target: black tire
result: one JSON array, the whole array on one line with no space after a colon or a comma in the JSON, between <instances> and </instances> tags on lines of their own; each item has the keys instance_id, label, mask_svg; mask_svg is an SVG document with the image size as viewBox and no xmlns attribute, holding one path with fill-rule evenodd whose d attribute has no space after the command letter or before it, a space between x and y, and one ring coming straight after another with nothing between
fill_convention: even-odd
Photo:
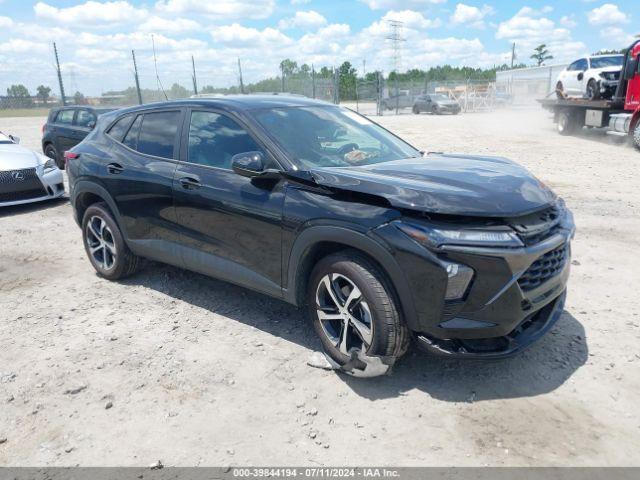
<instances>
[{"instance_id":1,"label":"black tire","mask_svg":"<svg viewBox=\"0 0 640 480\"><path fill-rule=\"evenodd\" d=\"M632 130L631 135L631 140L636 149L640 151L640 120L637 120Z\"/></svg>"},{"instance_id":2,"label":"black tire","mask_svg":"<svg viewBox=\"0 0 640 480\"><path fill-rule=\"evenodd\" d=\"M556 89L556 95L558 99L564 99L566 96L564 92L564 88L562 82L557 82Z\"/></svg>"},{"instance_id":3,"label":"black tire","mask_svg":"<svg viewBox=\"0 0 640 480\"><path fill-rule=\"evenodd\" d=\"M569 110L563 110L558 114L557 129L559 134L565 136L570 135L574 133L577 127L577 122L574 115Z\"/></svg>"},{"instance_id":4,"label":"black tire","mask_svg":"<svg viewBox=\"0 0 640 480\"><path fill-rule=\"evenodd\" d=\"M139 269L140 258L132 253L124 241L121 231L105 203L97 203L88 207L84 214L82 223L83 241L86 253L92 265L99 275L110 280L122 279L135 273ZM103 244L101 256L99 246L97 252L92 253L92 247L97 246L98 236L93 233L89 224L96 225L102 221L105 227L99 234ZM105 247L105 243L112 246ZM112 254L107 253L113 249Z\"/></svg>"},{"instance_id":5,"label":"black tire","mask_svg":"<svg viewBox=\"0 0 640 480\"><path fill-rule=\"evenodd\" d=\"M432 113L436 115L441 115L441 112L438 106L436 105L434 105L433 108Z\"/></svg>"},{"instance_id":6,"label":"black tire","mask_svg":"<svg viewBox=\"0 0 640 480\"><path fill-rule=\"evenodd\" d=\"M64 159L61 158L57 150L53 144L50 143L46 145L44 151L44 155L54 160L56 164L59 169L64 170L65 166L64 163Z\"/></svg>"},{"instance_id":7,"label":"black tire","mask_svg":"<svg viewBox=\"0 0 640 480\"><path fill-rule=\"evenodd\" d=\"M600 92L596 80L592 79L590 79L587 85L586 94L588 99L591 100L598 100L600 97Z\"/></svg>"},{"instance_id":8,"label":"black tire","mask_svg":"<svg viewBox=\"0 0 640 480\"><path fill-rule=\"evenodd\" d=\"M417 106L413 106L412 110L414 114L420 114L420 110Z\"/></svg>"},{"instance_id":9,"label":"black tire","mask_svg":"<svg viewBox=\"0 0 640 480\"><path fill-rule=\"evenodd\" d=\"M392 357L397 360L407 351L410 339L409 331L401 317L397 301L390 285L385 276L371 260L354 250L345 251L330 255L320 260L311 273L307 295L307 301L310 318L326 352L340 365L344 365L350 360L350 356L340 351L339 347L340 343L334 344L325 331L330 325L323 328L319 318L317 294L326 276L336 276L336 282L345 278L354 284L362 294L361 301L351 303L356 306L353 312L355 317L356 310L366 305L371 325L371 341L368 347L361 341L363 337L358 337L352 323L348 335L351 341L345 342L345 346L354 346L363 350L370 356ZM339 338L343 332L341 320L335 320L340 326Z\"/></svg>"}]
</instances>

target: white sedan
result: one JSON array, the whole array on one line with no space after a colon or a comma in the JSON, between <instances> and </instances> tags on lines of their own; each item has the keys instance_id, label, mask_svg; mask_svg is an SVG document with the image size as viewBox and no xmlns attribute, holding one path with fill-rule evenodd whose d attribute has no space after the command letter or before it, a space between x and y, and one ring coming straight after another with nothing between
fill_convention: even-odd
<instances>
[{"instance_id":1,"label":"white sedan","mask_svg":"<svg viewBox=\"0 0 640 480\"><path fill-rule=\"evenodd\" d=\"M615 92L620 78L624 57L624 55L601 55L582 58L572 63L560 73L556 85L556 90L560 98L564 96L573 97L584 97L591 100L596 100L602 98L611 98Z\"/></svg>"},{"instance_id":2,"label":"white sedan","mask_svg":"<svg viewBox=\"0 0 640 480\"><path fill-rule=\"evenodd\" d=\"M0 132L0 206L6 206L41 201L61 197L64 193L63 173L57 167L54 160L19 145L19 139L10 135L6 135Z\"/></svg>"}]
</instances>

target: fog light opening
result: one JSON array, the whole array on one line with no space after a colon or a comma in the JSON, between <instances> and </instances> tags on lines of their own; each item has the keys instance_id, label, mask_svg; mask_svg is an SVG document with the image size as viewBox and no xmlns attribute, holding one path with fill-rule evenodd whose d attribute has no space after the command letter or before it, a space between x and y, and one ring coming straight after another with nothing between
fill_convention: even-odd
<instances>
[{"instance_id":1,"label":"fog light opening","mask_svg":"<svg viewBox=\"0 0 640 480\"><path fill-rule=\"evenodd\" d=\"M445 300L449 301L452 300L459 300L463 298L467 291L474 274L474 270L469 267L461 264L451 263L447 263L446 268L448 278L447 287L445 295Z\"/></svg>"}]
</instances>

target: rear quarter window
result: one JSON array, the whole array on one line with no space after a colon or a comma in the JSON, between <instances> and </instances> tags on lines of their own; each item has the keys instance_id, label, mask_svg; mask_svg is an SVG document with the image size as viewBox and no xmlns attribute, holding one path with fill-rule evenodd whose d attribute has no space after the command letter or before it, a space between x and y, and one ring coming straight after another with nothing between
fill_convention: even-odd
<instances>
[{"instance_id":1,"label":"rear quarter window","mask_svg":"<svg viewBox=\"0 0 640 480\"><path fill-rule=\"evenodd\" d=\"M130 126L133 119L133 115L125 115L119 119L107 130L107 134L115 140L121 143L123 139Z\"/></svg>"}]
</instances>

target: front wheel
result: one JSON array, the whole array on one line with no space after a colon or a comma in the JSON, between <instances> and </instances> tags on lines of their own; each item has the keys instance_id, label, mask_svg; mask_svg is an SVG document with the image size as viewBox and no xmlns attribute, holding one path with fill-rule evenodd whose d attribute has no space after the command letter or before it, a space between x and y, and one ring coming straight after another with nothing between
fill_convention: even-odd
<instances>
[{"instance_id":1,"label":"front wheel","mask_svg":"<svg viewBox=\"0 0 640 480\"><path fill-rule=\"evenodd\" d=\"M389 284L382 272L367 258L355 251L344 251L324 258L316 265L311 274L307 296L310 317L326 352L339 365L344 366L351 358L353 350L359 350L369 356L400 358L407 350L409 343L409 332L400 315L400 310Z\"/></svg>"},{"instance_id":2,"label":"front wheel","mask_svg":"<svg viewBox=\"0 0 640 480\"><path fill-rule=\"evenodd\" d=\"M637 120L633 128L631 136L632 140L633 143L636 149L640 150L640 120Z\"/></svg>"},{"instance_id":3,"label":"front wheel","mask_svg":"<svg viewBox=\"0 0 640 480\"><path fill-rule=\"evenodd\" d=\"M592 79L588 81L586 93L588 99L591 100L597 100L600 98L600 94L598 86L596 80Z\"/></svg>"},{"instance_id":4,"label":"front wheel","mask_svg":"<svg viewBox=\"0 0 640 480\"><path fill-rule=\"evenodd\" d=\"M83 217L82 227L84 244L86 253L92 265L99 275L110 280L117 280L132 275L139 267L139 258L130 251L117 224L105 203L98 203L88 207Z\"/></svg>"},{"instance_id":5,"label":"front wheel","mask_svg":"<svg viewBox=\"0 0 640 480\"><path fill-rule=\"evenodd\" d=\"M413 106L412 110L414 114L420 114L420 111L418 107L417 106Z\"/></svg>"}]
</instances>

